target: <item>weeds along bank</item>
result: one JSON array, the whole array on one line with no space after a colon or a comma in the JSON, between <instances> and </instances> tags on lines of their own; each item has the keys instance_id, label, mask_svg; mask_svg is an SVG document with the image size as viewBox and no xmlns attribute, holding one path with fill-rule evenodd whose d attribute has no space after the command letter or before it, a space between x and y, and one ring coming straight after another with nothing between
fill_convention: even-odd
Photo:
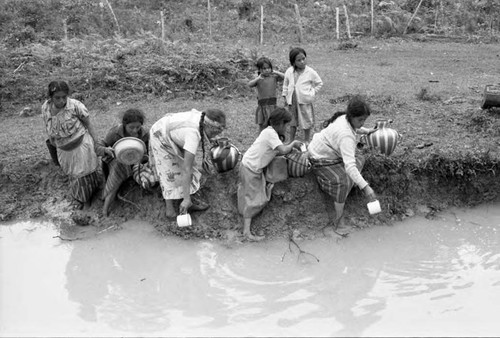
<instances>
[{"instance_id":1,"label":"weeds along bank","mask_svg":"<svg viewBox=\"0 0 500 338\"><path fill-rule=\"evenodd\" d=\"M226 239L237 231L242 221L238 214L236 193L238 176L238 170L209 176L201 190L201 197L210 202L211 206L207 211L192 213L193 227L179 228L174 221L168 221L165 217L165 205L158 187L150 191L144 191L131 181L123 185L119 193L121 197L112 206L110 217L104 218L101 211L103 202L95 198L90 211L85 214L73 213L68 209L67 178L47 160L24 163L21 158L11 164L11 171L0 175L2 190L0 216L3 221L19 218L48 218L63 226L90 225L103 229L120 224L129 219L148 220L162 234L179 236L185 238L209 238ZM389 157L366 151L367 160L363 175L377 191L383 212L373 217L368 214L365 197L357 188L353 189L346 203L346 222L353 230L394 222L417 214L432 217L434 213L452 206L470 206L497 199L500 186L498 175L500 168L499 160L486 153L474 155L467 153L446 154L438 151L430 151L419 156L400 149L399 154ZM252 227L255 233L265 234L267 238L285 237L292 234L306 238L321 236L333 215L332 200L320 191L313 174L309 173L301 178L292 178L276 184L270 204L254 221Z\"/></svg>"}]
</instances>

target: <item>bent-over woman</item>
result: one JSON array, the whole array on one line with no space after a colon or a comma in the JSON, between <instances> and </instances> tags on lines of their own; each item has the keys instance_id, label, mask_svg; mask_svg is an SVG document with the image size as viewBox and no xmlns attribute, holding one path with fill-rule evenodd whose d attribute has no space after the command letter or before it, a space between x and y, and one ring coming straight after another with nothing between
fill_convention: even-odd
<instances>
[{"instance_id":1,"label":"bent-over woman","mask_svg":"<svg viewBox=\"0 0 500 338\"><path fill-rule=\"evenodd\" d=\"M97 142L96 149L97 154L102 157L103 170L106 176L106 181L102 195L104 201L103 212L104 216L108 216L109 208L112 202L116 197L118 191L123 182L133 175L133 166L121 163L115 158L113 146L117 141L125 137L134 137L142 140L148 150L149 138L149 130L144 128L145 117L143 112L138 109L132 108L127 110L123 114L121 124L112 127L108 132L105 138ZM141 182L136 183L141 184Z\"/></svg>"},{"instance_id":2,"label":"bent-over woman","mask_svg":"<svg viewBox=\"0 0 500 338\"><path fill-rule=\"evenodd\" d=\"M68 84L64 81L53 81L48 86L48 100L41 106L42 116L49 139L50 144L57 148L57 159L63 172L70 177L71 192L72 200L71 205L76 209L88 208L91 202L91 198L99 186L98 167L98 160L94 149L95 139L95 133L87 109L84 104L77 100L69 98L70 90Z\"/></svg>"},{"instance_id":3,"label":"bent-over woman","mask_svg":"<svg viewBox=\"0 0 500 338\"><path fill-rule=\"evenodd\" d=\"M170 218L175 217L177 213L172 200L183 199L178 209L181 214L191 211L204 210L210 206L201 200L192 199L192 195L196 193L200 187L201 172L196 167L195 156L201 143L204 161L206 156L205 151L205 146L209 140L222 132L226 126L226 118L225 113L217 109L208 109L202 112L195 109L191 111L167 114L155 123L150 130L150 161L160 184L166 205L166 216Z\"/></svg>"},{"instance_id":4,"label":"bent-over woman","mask_svg":"<svg viewBox=\"0 0 500 338\"><path fill-rule=\"evenodd\" d=\"M365 160L363 156L356 152L357 146L356 134L367 134L375 130L362 127L371 112L368 104L360 96L355 96L349 101L346 112L337 112L328 120L324 122L324 129L314 135L312 140L308 147L309 157L313 170L321 189L333 198L336 215L334 222L335 228L343 224L343 212L346 198L355 183L371 201L377 198L374 192L361 174Z\"/></svg>"}]
</instances>

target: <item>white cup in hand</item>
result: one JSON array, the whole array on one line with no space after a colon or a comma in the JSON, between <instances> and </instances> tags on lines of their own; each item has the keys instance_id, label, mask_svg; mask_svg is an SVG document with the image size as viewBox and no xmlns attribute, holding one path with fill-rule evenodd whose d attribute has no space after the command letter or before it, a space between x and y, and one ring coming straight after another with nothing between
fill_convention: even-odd
<instances>
[{"instance_id":1,"label":"white cup in hand","mask_svg":"<svg viewBox=\"0 0 500 338\"><path fill-rule=\"evenodd\" d=\"M376 214L381 212L381 206L379 201L377 200L376 200L369 202L367 205L369 213L372 215Z\"/></svg>"},{"instance_id":2,"label":"white cup in hand","mask_svg":"<svg viewBox=\"0 0 500 338\"><path fill-rule=\"evenodd\" d=\"M184 227L192 225L192 219L190 215L191 214L182 214L177 216L177 223L179 227Z\"/></svg>"}]
</instances>

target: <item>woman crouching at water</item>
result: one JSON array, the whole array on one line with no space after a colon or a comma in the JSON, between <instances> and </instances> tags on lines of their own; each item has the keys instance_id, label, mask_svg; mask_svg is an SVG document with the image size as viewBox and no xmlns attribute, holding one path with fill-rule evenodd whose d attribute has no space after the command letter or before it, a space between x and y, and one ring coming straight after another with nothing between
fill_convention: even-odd
<instances>
[{"instance_id":1,"label":"woman crouching at water","mask_svg":"<svg viewBox=\"0 0 500 338\"><path fill-rule=\"evenodd\" d=\"M209 140L221 133L226 128L226 118L225 113L217 109L208 109L202 112L192 109L191 111L168 114L152 125L150 132L150 161L159 180L166 206L166 217L171 218L178 216L173 204L174 200L182 199L179 209L180 215L189 211L198 211L205 210L209 207L207 203L191 197L200 189L201 172L196 168L195 157L201 142L203 161L205 161L205 146Z\"/></svg>"},{"instance_id":2,"label":"woman crouching at water","mask_svg":"<svg viewBox=\"0 0 500 338\"><path fill-rule=\"evenodd\" d=\"M376 199L375 193L360 173L364 165L365 160L363 156L356 152L357 146L356 134L368 134L375 130L362 127L371 112L369 106L361 97L355 96L349 101L346 112L337 112L331 118L324 122L322 131L315 134L308 148L310 162L313 167L313 171L322 190L333 197L336 214L334 224L336 228L343 223L343 212L346 198L355 183L371 201Z\"/></svg>"},{"instance_id":3,"label":"woman crouching at water","mask_svg":"<svg viewBox=\"0 0 500 338\"><path fill-rule=\"evenodd\" d=\"M141 110L132 108L123 113L121 124L112 127L108 132L105 138L97 142L96 149L97 154L102 157L103 171L106 177L106 183L102 194L104 201L103 212L104 216L108 216L109 208L123 182L133 175L133 166L121 163L115 159L114 151L112 147L119 140L125 137L134 137L142 140L145 144L147 150L149 141L149 131L144 126L145 116ZM141 182L136 183L141 184Z\"/></svg>"},{"instance_id":4,"label":"woman crouching at water","mask_svg":"<svg viewBox=\"0 0 500 338\"><path fill-rule=\"evenodd\" d=\"M87 109L84 104L77 100L69 98L70 90L68 84L63 81L53 81L48 86L48 100L41 106L42 116L49 139L48 145L57 147L57 160L64 173L70 177L70 188L72 199L71 205L76 209L89 208L93 194L99 188L98 161L94 148L95 140L95 133Z\"/></svg>"}]
</instances>

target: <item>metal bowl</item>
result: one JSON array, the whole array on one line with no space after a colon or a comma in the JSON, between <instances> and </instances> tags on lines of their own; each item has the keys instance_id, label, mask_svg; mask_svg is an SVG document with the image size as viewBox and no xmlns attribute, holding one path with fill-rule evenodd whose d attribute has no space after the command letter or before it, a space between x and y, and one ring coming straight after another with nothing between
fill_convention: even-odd
<instances>
[{"instance_id":1,"label":"metal bowl","mask_svg":"<svg viewBox=\"0 0 500 338\"><path fill-rule=\"evenodd\" d=\"M145 143L141 140L137 138L133 137L124 137L116 142L113 147L115 154L115 158L121 163L129 165L140 163L143 157L146 152L146 147Z\"/></svg>"}]
</instances>

